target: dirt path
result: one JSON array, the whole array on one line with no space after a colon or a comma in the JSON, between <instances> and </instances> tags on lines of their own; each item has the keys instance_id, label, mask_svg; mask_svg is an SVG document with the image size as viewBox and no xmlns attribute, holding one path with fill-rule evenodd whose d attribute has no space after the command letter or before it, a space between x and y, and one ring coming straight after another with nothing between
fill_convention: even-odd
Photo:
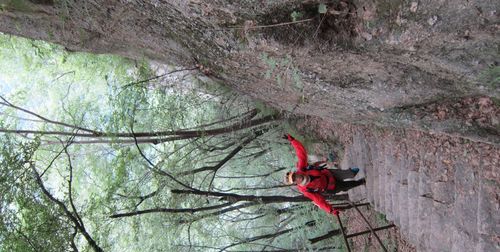
<instances>
[{"instance_id":1,"label":"dirt path","mask_svg":"<svg viewBox=\"0 0 500 252\"><path fill-rule=\"evenodd\" d=\"M473 142L460 138L432 134L414 131L395 129L380 129L357 126L332 124L315 120L309 120L309 127L314 128L317 134L327 142L336 137L345 145L344 157L341 164L344 168L350 166L359 166L365 169L367 183L365 187L354 190L349 196L354 200L365 199L371 203L375 209L397 225L402 236L419 251L498 251L500 247L500 213L499 209L500 189L500 148L488 144Z\"/></svg>"}]
</instances>

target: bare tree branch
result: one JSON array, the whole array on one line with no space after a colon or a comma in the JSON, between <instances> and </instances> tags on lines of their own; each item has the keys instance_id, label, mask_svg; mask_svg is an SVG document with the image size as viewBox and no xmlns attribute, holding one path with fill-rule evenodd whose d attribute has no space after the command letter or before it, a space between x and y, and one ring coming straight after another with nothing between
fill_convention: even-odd
<instances>
[{"instance_id":1,"label":"bare tree branch","mask_svg":"<svg viewBox=\"0 0 500 252\"><path fill-rule=\"evenodd\" d=\"M117 195L124 198L131 198L140 200L136 203L135 208L136 208L141 204L147 199L151 198L157 195L157 194L166 186L162 183L157 190L154 191L150 193L143 196L129 196L117 193L116 195Z\"/></svg>"},{"instance_id":2,"label":"bare tree branch","mask_svg":"<svg viewBox=\"0 0 500 252\"><path fill-rule=\"evenodd\" d=\"M156 208L136 211L124 213L110 215L109 217L112 218L117 218L133 216L145 214L150 213L190 213L192 214L197 212L213 210L215 209L222 208L232 205L234 203L228 202L223 204L206 207L196 208L184 208L180 209L170 208Z\"/></svg>"},{"instance_id":3,"label":"bare tree branch","mask_svg":"<svg viewBox=\"0 0 500 252\"><path fill-rule=\"evenodd\" d=\"M192 67L194 68L178 69L174 70L161 75L155 76L147 79L129 83L122 86L121 88L124 89L128 88L128 87L144 83L146 83L153 80L161 78L174 73L184 71L192 71L198 69L198 67Z\"/></svg>"},{"instance_id":4,"label":"bare tree branch","mask_svg":"<svg viewBox=\"0 0 500 252\"><path fill-rule=\"evenodd\" d=\"M222 214L233 211L242 209L248 207L253 206L259 204L255 202L248 202L242 204L226 208L210 213L203 215L197 216L197 218L193 221L197 221L205 218L222 215ZM184 224L182 223L186 223L189 221L184 220L180 220L179 223Z\"/></svg>"},{"instance_id":5,"label":"bare tree branch","mask_svg":"<svg viewBox=\"0 0 500 252\"><path fill-rule=\"evenodd\" d=\"M85 228L84 225L83 221L78 212L74 204L73 198L72 195L72 190L73 172L73 168L71 158L67 150L67 148L64 148L64 151L68 159L69 172L68 185L68 196L70 204L70 205L75 216L78 220L79 221L82 228Z\"/></svg>"},{"instance_id":6,"label":"bare tree branch","mask_svg":"<svg viewBox=\"0 0 500 252\"><path fill-rule=\"evenodd\" d=\"M51 120L35 113L26 109L17 106L13 104L8 101L2 96L0 96L0 98L5 102L0 102L1 105L8 106L24 112L39 118L46 122L74 129L76 129L94 134L95 134L99 133L96 131L81 127L74 125L72 125L65 123L57 121Z\"/></svg>"},{"instance_id":7,"label":"bare tree branch","mask_svg":"<svg viewBox=\"0 0 500 252\"><path fill-rule=\"evenodd\" d=\"M182 182L177 179L172 175L169 173L168 173L157 167L157 165L152 163L146 156L142 151L137 141L139 140L135 137L134 138L135 144L140 154L143 158L149 165L149 166L152 171L164 176L166 176L176 182L180 185L191 190L195 191L198 189L195 189L188 185ZM131 131L133 134L133 125L131 125Z\"/></svg>"},{"instance_id":8,"label":"bare tree branch","mask_svg":"<svg viewBox=\"0 0 500 252\"><path fill-rule=\"evenodd\" d=\"M23 238L30 246L33 250L34 251L38 251L38 249L27 235L24 234L24 232L22 232L22 230L15 228L17 233L19 233Z\"/></svg>"},{"instance_id":9,"label":"bare tree branch","mask_svg":"<svg viewBox=\"0 0 500 252\"><path fill-rule=\"evenodd\" d=\"M251 178L266 177L274 173L282 171L290 168L284 167L280 167L268 173L256 175L238 176L216 176L219 178L236 179L246 179Z\"/></svg>"},{"instance_id":10,"label":"bare tree branch","mask_svg":"<svg viewBox=\"0 0 500 252\"><path fill-rule=\"evenodd\" d=\"M273 233L253 237L244 239L242 241L231 244L219 250L219 252L225 251L229 248L243 244L248 243L250 243L258 240L267 239L273 238L273 239L284 234L286 234L300 228L303 228L303 226L300 226L296 227L283 230ZM315 221L310 221L304 224L306 226L313 226L316 224Z\"/></svg>"},{"instance_id":11,"label":"bare tree branch","mask_svg":"<svg viewBox=\"0 0 500 252\"><path fill-rule=\"evenodd\" d=\"M270 126L262 129L256 129L252 131L253 135L253 136L249 138L241 144L232 152L225 158L220 162L222 163L220 166L213 170L213 175L207 189L211 190L212 189L212 185L215 179L217 172L222 166L223 165L233 157L240 151L249 143L268 131L273 127L276 126L275 124L274 126Z\"/></svg>"},{"instance_id":12,"label":"bare tree branch","mask_svg":"<svg viewBox=\"0 0 500 252\"><path fill-rule=\"evenodd\" d=\"M82 234L92 248L97 252L103 252L103 249L99 247L97 243L95 241L91 236L81 224L77 217L72 213L69 210L64 203L54 197L45 187L41 179L41 178L35 168L35 167L31 166L32 170L34 174L36 181L39 186L44 194L53 202L57 204L63 211L68 218L73 222L75 226Z\"/></svg>"},{"instance_id":13,"label":"bare tree branch","mask_svg":"<svg viewBox=\"0 0 500 252\"><path fill-rule=\"evenodd\" d=\"M74 228L74 232L72 233L71 238L70 245L73 250L73 252L77 252L79 251L75 243L75 240L78 230L76 226Z\"/></svg>"},{"instance_id":14,"label":"bare tree branch","mask_svg":"<svg viewBox=\"0 0 500 252\"><path fill-rule=\"evenodd\" d=\"M239 145L234 149L214 166L206 166L192 170L186 171L179 174L180 176L194 174L205 171L210 171L215 172L235 156L248 144L254 140L261 135L265 133L265 130L260 130L256 132L254 132L254 136L248 138Z\"/></svg>"},{"instance_id":15,"label":"bare tree branch","mask_svg":"<svg viewBox=\"0 0 500 252\"><path fill-rule=\"evenodd\" d=\"M41 174L40 177L44 177L43 176L53 164L55 161L62 153L63 152L67 151L67 149L71 144L74 137L70 137L67 142L63 146L63 147L54 158L50 161L48 165Z\"/></svg>"},{"instance_id":16,"label":"bare tree branch","mask_svg":"<svg viewBox=\"0 0 500 252\"><path fill-rule=\"evenodd\" d=\"M203 125L192 127L194 128L187 128L192 130L194 129L198 129L212 126L218 124L230 121L239 117L243 117L244 118L239 121L245 122L243 121L248 121L250 120L257 115L259 111L257 109L253 109L251 110L246 112L240 115L233 116L222 120L220 120Z\"/></svg>"},{"instance_id":17,"label":"bare tree branch","mask_svg":"<svg viewBox=\"0 0 500 252\"><path fill-rule=\"evenodd\" d=\"M88 138L101 138L97 140L81 141L73 141L74 144L86 144L109 143L149 143L156 144L173 141L187 139L224 134L249 128L274 121L280 118L273 116L267 116L262 118L256 119L219 128L202 130L182 130L170 131L148 132L126 133L108 133L96 131L92 133L78 133L62 131L47 131L0 129L0 132L6 133L25 134L48 135L70 136ZM134 140L119 140L101 139L104 138L141 138Z\"/></svg>"},{"instance_id":18,"label":"bare tree branch","mask_svg":"<svg viewBox=\"0 0 500 252\"><path fill-rule=\"evenodd\" d=\"M249 191L260 190L264 190L275 189L279 188L290 187L294 185L279 184L281 185L268 186L258 187L239 187L231 188L223 190L224 189L214 188L218 191L223 192L229 192L235 190L245 190ZM231 178L233 178L232 176Z\"/></svg>"}]
</instances>

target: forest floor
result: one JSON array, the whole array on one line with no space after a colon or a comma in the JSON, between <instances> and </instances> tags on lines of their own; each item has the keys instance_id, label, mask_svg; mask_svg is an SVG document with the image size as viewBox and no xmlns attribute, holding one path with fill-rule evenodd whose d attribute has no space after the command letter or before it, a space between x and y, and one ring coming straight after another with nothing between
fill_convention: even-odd
<instances>
[{"instance_id":1,"label":"forest floor","mask_svg":"<svg viewBox=\"0 0 500 252\"><path fill-rule=\"evenodd\" d=\"M500 158L500 150L497 146L452 136L436 134L413 130L371 127L357 125L332 123L331 121L311 117L297 123L298 129L305 129L302 133L315 135L325 148L314 146L309 150L321 156L333 151L340 157L349 158L353 153L343 153L355 150L361 152L377 152L381 155L388 155L382 148L377 150L363 149L369 146L377 145L392 146L394 158L402 158L413 162L406 162L405 170L411 170L417 167L425 167L427 173L431 174L431 178L439 182L451 183L453 188L461 188L454 185L462 183L457 176L456 164L468 167L466 171L471 172L473 177L479 178L483 182L488 182L493 186L485 185L491 198L489 205L493 207L493 211L498 202L498 190L494 185L500 184L500 179L498 165ZM398 227L377 233L390 251L416 251L416 244L411 244ZM365 235L350 240L354 251L380 251L377 240L370 235ZM355 210L349 210L342 213L348 220L346 224L349 233L367 230L366 225ZM374 227L388 224L384 214L375 211L373 207L368 208L363 207L362 211ZM467 191L463 189L456 189L449 198L456 207L459 199L463 195L477 195L477 183L472 188L475 192ZM471 220L466 208L453 215L445 218L445 220L466 223ZM360 136L360 131L366 146L353 146L354 135ZM353 160L348 160L348 164L341 162L341 168L346 169L345 165L355 165ZM487 213L485 218L494 222L495 217ZM443 239L452 239L452 234L444 234ZM366 160L364 165L369 166L372 160ZM471 224L478 227L484 224ZM442 240L443 244L450 240ZM428 155L432 159L425 159ZM362 197L366 197L364 190Z\"/></svg>"}]
</instances>

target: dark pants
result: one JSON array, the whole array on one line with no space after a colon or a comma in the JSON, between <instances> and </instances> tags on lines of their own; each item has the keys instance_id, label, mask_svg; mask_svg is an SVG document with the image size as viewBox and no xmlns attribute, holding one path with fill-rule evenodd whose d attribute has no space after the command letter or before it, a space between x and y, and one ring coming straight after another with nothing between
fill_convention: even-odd
<instances>
[{"instance_id":1,"label":"dark pants","mask_svg":"<svg viewBox=\"0 0 500 252\"><path fill-rule=\"evenodd\" d=\"M344 179L353 178L355 177L356 173L352 172L349 168L349 170L333 169L329 170L333 175L335 178L335 189L333 190L327 190L326 193L335 194L342 191L346 191L355 187L365 184L365 179L361 179L357 181L344 181Z\"/></svg>"}]
</instances>

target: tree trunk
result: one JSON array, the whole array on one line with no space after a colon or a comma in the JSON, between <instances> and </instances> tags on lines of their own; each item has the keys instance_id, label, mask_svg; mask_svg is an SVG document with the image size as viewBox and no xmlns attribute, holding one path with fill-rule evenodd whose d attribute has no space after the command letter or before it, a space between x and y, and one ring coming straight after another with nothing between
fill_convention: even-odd
<instances>
[{"instance_id":1,"label":"tree trunk","mask_svg":"<svg viewBox=\"0 0 500 252\"><path fill-rule=\"evenodd\" d=\"M223 204L213 206L197 208L184 208L180 209L170 208L156 208L143 210L139 210L130 212L115 214L108 216L111 218L117 218L133 216L152 213L194 213L203 211L207 211L217 209L223 208L227 206L229 206L233 203L228 202Z\"/></svg>"},{"instance_id":2,"label":"tree trunk","mask_svg":"<svg viewBox=\"0 0 500 252\"><path fill-rule=\"evenodd\" d=\"M431 125L434 131L465 136L476 140L499 143L498 120L493 120L487 131L479 124L466 125L463 118L422 118L408 108L459 100L471 96L487 96L500 99L498 84L499 32L496 26L497 14L488 10L497 10L500 6L498 0L446 1L430 1L411 8L406 2L368 1L326 1L328 11L323 14L318 13L319 0L251 1L236 2L227 0L209 1L111 1L107 0L81 1L70 0L54 3L35 4L27 2L22 8L6 5L0 15L0 31L12 34L59 43L70 50L117 54L132 58L147 58L188 66L201 64L209 75L238 90L282 110L343 122L367 123L388 126L406 127L428 130ZM293 12L301 13L306 21L288 24Z\"/></svg>"},{"instance_id":3,"label":"tree trunk","mask_svg":"<svg viewBox=\"0 0 500 252\"><path fill-rule=\"evenodd\" d=\"M96 140L88 140L84 141L72 140L71 144L90 144L113 143L129 144L132 143L148 143L157 144L167 142L196 138L206 136L211 136L220 135L245 129L279 120L279 116L269 115L261 118L235 123L231 125L223 127L211 129L187 130L181 130L154 132L119 133L94 131L91 133L80 133L65 131L48 131L26 130L16 130L0 128L0 133L12 133L24 135L30 134L42 136L69 136L81 138L93 138ZM60 144L60 142L48 141L44 141L49 144ZM111 138L130 138L127 140L117 139L108 139ZM262 129L257 131L261 134L266 130Z\"/></svg>"},{"instance_id":4,"label":"tree trunk","mask_svg":"<svg viewBox=\"0 0 500 252\"><path fill-rule=\"evenodd\" d=\"M198 195L207 196L218 197L222 200L235 203L236 202L245 201L256 202L265 204L272 203L295 202L300 202L311 201L304 196L266 196L246 195L242 195L231 193L227 193L204 191L182 190L174 189L170 191L174 194L181 194ZM340 194L338 195L325 195L326 198L330 200L347 200L348 198L347 194Z\"/></svg>"}]
</instances>

